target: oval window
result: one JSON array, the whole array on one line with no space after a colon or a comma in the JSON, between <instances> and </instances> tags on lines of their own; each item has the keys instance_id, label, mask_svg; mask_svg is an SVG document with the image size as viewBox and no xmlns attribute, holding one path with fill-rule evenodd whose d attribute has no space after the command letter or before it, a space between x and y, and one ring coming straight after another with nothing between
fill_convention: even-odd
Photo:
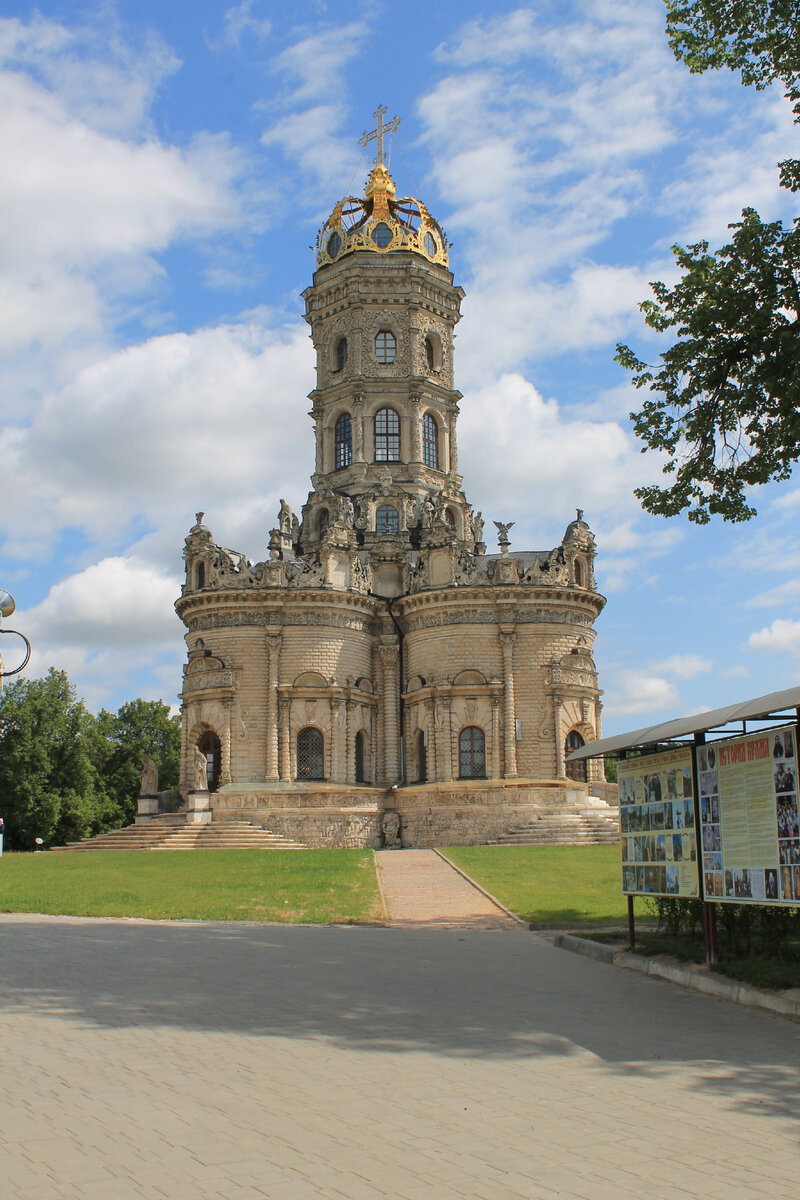
<instances>
[{"instance_id":1,"label":"oval window","mask_svg":"<svg viewBox=\"0 0 800 1200\"><path fill-rule=\"evenodd\" d=\"M383 249L387 248L390 244L392 240L392 231L385 222L381 222L373 228L371 236L374 243L378 248Z\"/></svg>"},{"instance_id":2,"label":"oval window","mask_svg":"<svg viewBox=\"0 0 800 1200\"><path fill-rule=\"evenodd\" d=\"M426 252L429 257L434 257L436 254L438 249L436 240L430 232L426 232L424 239L424 247Z\"/></svg>"},{"instance_id":3,"label":"oval window","mask_svg":"<svg viewBox=\"0 0 800 1200\"><path fill-rule=\"evenodd\" d=\"M338 232L334 232L328 240L327 249L329 257L334 258L337 256L341 248L341 238Z\"/></svg>"}]
</instances>

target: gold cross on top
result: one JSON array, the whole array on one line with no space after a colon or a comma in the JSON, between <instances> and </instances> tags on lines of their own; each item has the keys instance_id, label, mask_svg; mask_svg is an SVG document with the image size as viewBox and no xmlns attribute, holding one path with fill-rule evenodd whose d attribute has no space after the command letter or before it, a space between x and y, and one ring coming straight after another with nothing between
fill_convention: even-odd
<instances>
[{"instance_id":1,"label":"gold cross on top","mask_svg":"<svg viewBox=\"0 0 800 1200\"><path fill-rule=\"evenodd\" d=\"M383 120L384 114L389 110L381 104L373 115L376 121L376 129L372 131L365 131L359 141L359 145L365 148L372 139L376 139L376 150L375 161L376 165L384 163L384 134L396 131L402 121L396 114L391 121L385 124Z\"/></svg>"}]
</instances>

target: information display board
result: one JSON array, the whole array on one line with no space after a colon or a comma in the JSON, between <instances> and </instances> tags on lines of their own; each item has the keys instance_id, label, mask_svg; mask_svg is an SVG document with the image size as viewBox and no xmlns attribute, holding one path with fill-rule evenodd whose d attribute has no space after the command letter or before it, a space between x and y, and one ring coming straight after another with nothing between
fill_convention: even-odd
<instances>
[{"instance_id":1,"label":"information display board","mask_svg":"<svg viewBox=\"0 0 800 1200\"><path fill-rule=\"evenodd\" d=\"M620 763L618 769L622 861L622 891L627 894L665 895L697 898L699 894L691 750L677 749Z\"/></svg>"},{"instance_id":2,"label":"information display board","mask_svg":"<svg viewBox=\"0 0 800 1200\"><path fill-rule=\"evenodd\" d=\"M765 731L698 747L697 760L701 816L703 882L706 897L712 901L800 904L800 821L798 817L797 756L796 731L790 727Z\"/></svg>"}]
</instances>

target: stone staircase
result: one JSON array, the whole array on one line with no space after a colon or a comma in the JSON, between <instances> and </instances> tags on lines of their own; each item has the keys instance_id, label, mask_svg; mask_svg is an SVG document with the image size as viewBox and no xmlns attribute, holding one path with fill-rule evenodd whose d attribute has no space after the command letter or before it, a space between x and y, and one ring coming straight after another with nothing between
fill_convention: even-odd
<instances>
[{"instance_id":1,"label":"stone staircase","mask_svg":"<svg viewBox=\"0 0 800 1200\"><path fill-rule=\"evenodd\" d=\"M490 843L499 845L544 844L617 844L619 840L619 810L603 801L590 796L586 802L553 811L543 811L521 825L512 828Z\"/></svg>"},{"instance_id":2,"label":"stone staircase","mask_svg":"<svg viewBox=\"0 0 800 1200\"><path fill-rule=\"evenodd\" d=\"M85 852L101 850L156 850L185 851L197 849L231 849L296 850L308 848L300 843L247 821L237 820L222 820L196 826L187 825L185 813L156 816L151 821L70 843L61 847L53 847L51 852Z\"/></svg>"}]
</instances>

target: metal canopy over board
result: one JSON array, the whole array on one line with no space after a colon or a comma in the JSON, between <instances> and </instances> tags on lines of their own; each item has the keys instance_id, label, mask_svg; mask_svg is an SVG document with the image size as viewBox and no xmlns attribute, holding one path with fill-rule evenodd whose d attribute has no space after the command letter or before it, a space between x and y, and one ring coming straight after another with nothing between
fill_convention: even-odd
<instances>
[{"instance_id":1,"label":"metal canopy over board","mask_svg":"<svg viewBox=\"0 0 800 1200\"><path fill-rule=\"evenodd\" d=\"M666 722L591 742L567 755L567 762L596 757L632 748L665 743L699 733L719 729L731 723L760 720L779 717L784 720L792 720L792 715L786 710L800 710L800 685L714 710L674 719Z\"/></svg>"}]
</instances>

